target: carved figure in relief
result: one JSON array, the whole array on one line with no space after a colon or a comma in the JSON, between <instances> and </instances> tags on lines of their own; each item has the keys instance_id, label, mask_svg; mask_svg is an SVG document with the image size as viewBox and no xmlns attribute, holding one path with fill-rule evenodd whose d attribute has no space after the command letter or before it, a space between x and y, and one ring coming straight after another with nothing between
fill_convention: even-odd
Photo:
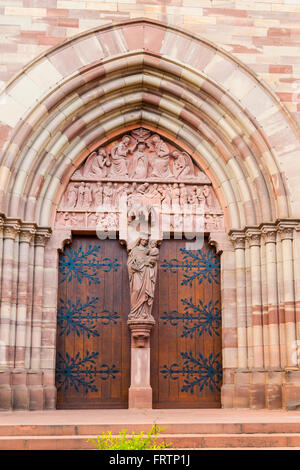
<instances>
[{"instance_id":1,"label":"carved figure in relief","mask_svg":"<svg viewBox=\"0 0 300 470\"><path fill-rule=\"evenodd\" d=\"M155 134L147 140L150 149L153 154L153 158L150 162L152 168L151 177L162 178L169 178L173 176L170 167L170 157L169 153L170 153L169 149L166 143L162 140L158 134Z\"/></svg>"},{"instance_id":2,"label":"carved figure in relief","mask_svg":"<svg viewBox=\"0 0 300 470\"><path fill-rule=\"evenodd\" d=\"M94 194L93 192L94 198L94 202L96 207L102 206L103 202L103 187L102 183L98 182L96 185L96 187L94 190Z\"/></svg>"},{"instance_id":3,"label":"carved figure in relief","mask_svg":"<svg viewBox=\"0 0 300 470\"><path fill-rule=\"evenodd\" d=\"M137 193L140 194L144 195L147 191L149 187L149 183L144 183L140 185L137 189Z\"/></svg>"},{"instance_id":4,"label":"carved figure in relief","mask_svg":"<svg viewBox=\"0 0 300 470\"><path fill-rule=\"evenodd\" d=\"M127 202L129 207L130 207L134 204L136 199L137 184L135 181L128 190L127 195Z\"/></svg>"},{"instance_id":5,"label":"carved figure in relief","mask_svg":"<svg viewBox=\"0 0 300 470\"><path fill-rule=\"evenodd\" d=\"M130 147L131 139L129 135L123 135L121 142L112 147L111 152L111 162L110 177L117 177L128 176L127 160L126 160L128 153L132 151L132 147Z\"/></svg>"},{"instance_id":6,"label":"carved figure in relief","mask_svg":"<svg viewBox=\"0 0 300 470\"><path fill-rule=\"evenodd\" d=\"M133 178L141 179L147 177L148 169L148 157L146 153L145 152L146 148L146 144L143 142L141 142L137 144L137 149L133 156L133 170L131 176Z\"/></svg>"},{"instance_id":7,"label":"carved figure in relief","mask_svg":"<svg viewBox=\"0 0 300 470\"><path fill-rule=\"evenodd\" d=\"M78 195L76 208L83 208L84 206L84 202L85 184L82 182L81 182L78 187Z\"/></svg>"},{"instance_id":8,"label":"carved figure in relief","mask_svg":"<svg viewBox=\"0 0 300 470\"><path fill-rule=\"evenodd\" d=\"M200 186L199 185L196 189L196 194L198 201L199 205L203 206L205 203L205 197L203 193L202 187Z\"/></svg>"},{"instance_id":9,"label":"carved figure in relief","mask_svg":"<svg viewBox=\"0 0 300 470\"><path fill-rule=\"evenodd\" d=\"M172 200L172 208L175 209L179 208L180 202L180 191L179 187L177 183L174 183L172 189L171 188Z\"/></svg>"},{"instance_id":10,"label":"carved figure in relief","mask_svg":"<svg viewBox=\"0 0 300 470\"><path fill-rule=\"evenodd\" d=\"M208 208L212 208L214 205L214 200L211 188L207 185L206 184L203 188L203 194L205 198L206 205Z\"/></svg>"},{"instance_id":11,"label":"carved figure in relief","mask_svg":"<svg viewBox=\"0 0 300 470\"><path fill-rule=\"evenodd\" d=\"M178 178L193 178L194 176L194 167L191 159L189 155L185 152L180 152L176 150L172 152L172 157L174 158L173 171L175 177Z\"/></svg>"},{"instance_id":12,"label":"carved figure in relief","mask_svg":"<svg viewBox=\"0 0 300 470\"><path fill-rule=\"evenodd\" d=\"M158 199L160 202L161 196L161 195L158 188L158 184L153 184L149 189L148 195L152 198Z\"/></svg>"},{"instance_id":13,"label":"carved figure in relief","mask_svg":"<svg viewBox=\"0 0 300 470\"><path fill-rule=\"evenodd\" d=\"M99 216L95 213L88 213L87 216L88 226L96 226L98 222Z\"/></svg>"},{"instance_id":14,"label":"carved figure in relief","mask_svg":"<svg viewBox=\"0 0 300 470\"><path fill-rule=\"evenodd\" d=\"M183 208L188 202L188 194L187 189L184 183L180 183L179 185L180 195L180 207Z\"/></svg>"},{"instance_id":15,"label":"carved figure in relief","mask_svg":"<svg viewBox=\"0 0 300 470\"><path fill-rule=\"evenodd\" d=\"M163 185L159 187L159 192L160 192L162 197L161 200L162 209L169 209L171 206L172 197L170 189L166 184Z\"/></svg>"},{"instance_id":16,"label":"carved figure in relief","mask_svg":"<svg viewBox=\"0 0 300 470\"><path fill-rule=\"evenodd\" d=\"M93 199L92 196L92 191L91 187L89 183L86 183L84 186L83 199L83 203L85 208L91 207Z\"/></svg>"},{"instance_id":17,"label":"carved figure in relief","mask_svg":"<svg viewBox=\"0 0 300 470\"><path fill-rule=\"evenodd\" d=\"M151 314L154 297L155 284L157 271L157 266L158 250L156 246L148 247L148 240L145 238L139 238L131 250L129 250L127 263L129 276L130 288L130 293L131 307L129 315L129 320L138 319L149 319L154 320Z\"/></svg>"},{"instance_id":18,"label":"carved figure in relief","mask_svg":"<svg viewBox=\"0 0 300 470\"><path fill-rule=\"evenodd\" d=\"M87 159L83 168L83 177L93 177L95 176L100 177L106 177L107 173L107 168L110 164L108 153L105 148L101 148L96 152L92 152Z\"/></svg>"},{"instance_id":19,"label":"carved figure in relief","mask_svg":"<svg viewBox=\"0 0 300 470\"><path fill-rule=\"evenodd\" d=\"M109 230L114 230L117 228L118 220L117 215L114 213L108 213L106 216L105 221L106 229Z\"/></svg>"},{"instance_id":20,"label":"carved figure in relief","mask_svg":"<svg viewBox=\"0 0 300 470\"><path fill-rule=\"evenodd\" d=\"M103 205L107 206L111 206L112 204L113 187L111 182L109 182L104 186L103 191Z\"/></svg>"},{"instance_id":21,"label":"carved figure in relief","mask_svg":"<svg viewBox=\"0 0 300 470\"><path fill-rule=\"evenodd\" d=\"M76 184L69 183L66 193L66 197L65 198L67 207L70 208L75 208L77 202L78 194L78 188Z\"/></svg>"},{"instance_id":22,"label":"carved figure in relief","mask_svg":"<svg viewBox=\"0 0 300 470\"><path fill-rule=\"evenodd\" d=\"M188 196L188 200L189 204L194 206L197 205L198 200L197 199L196 191L195 190L195 185L194 187L190 189Z\"/></svg>"}]
</instances>

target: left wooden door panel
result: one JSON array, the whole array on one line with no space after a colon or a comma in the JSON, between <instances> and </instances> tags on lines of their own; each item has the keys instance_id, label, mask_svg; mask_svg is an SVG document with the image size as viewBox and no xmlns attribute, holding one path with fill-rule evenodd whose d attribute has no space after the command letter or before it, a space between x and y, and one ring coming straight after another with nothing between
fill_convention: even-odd
<instances>
[{"instance_id":1,"label":"left wooden door panel","mask_svg":"<svg viewBox=\"0 0 300 470\"><path fill-rule=\"evenodd\" d=\"M56 372L57 408L62 409L107 408L128 408L128 392L130 377L130 340L127 323L127 318L130 306L126 250L120 245L118 240L100 240L95 236L73 236L72 245L66 248L60 256L59 266L57 345Z\"/></svg>"}]
</instances>

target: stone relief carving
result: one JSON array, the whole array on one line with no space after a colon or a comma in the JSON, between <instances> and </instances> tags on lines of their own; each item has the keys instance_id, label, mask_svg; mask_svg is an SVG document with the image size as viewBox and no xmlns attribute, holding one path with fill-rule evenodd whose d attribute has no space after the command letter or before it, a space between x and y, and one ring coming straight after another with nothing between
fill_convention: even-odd
<instances>
[{"instance_id":1,"label":"stone relief carving","mask_svg":"<svg viewBox=\"0 0 300 470\"><path fill-rule=\"evenodd\" d=\"M159 254L159 250L157 245L157 241L153 240L148 241L148 239L141 237L136 242L132 248L128 250L128 259L127 263L129 276L130 288L130 299L131 307L128 320L154 320L151 314L152 310L157 272L157 263Z\"/></svg>"},{"instance_id":2,"label":"stone relief carving","mask_svg":"<svg viewBox=\"0 0 300 470\"><path fill-rule=\"evenodd\" d=\"M206 183L210 184L210 181L204 173L194 165L190 156L186 153L174 148L171 144L167 143L157 134L153 134L147 129L140 128L134 130L129 134L124 135L120 141L114 142L91 153L79 169L75 171L71 179L79 181L85 180L114 179L130 180L159 179L157 180L172 179L175 181L182 180L194 180L198 182Z\"/></svg>"},{"instance_id":3,"label":"stone relief carving","mask_svg":"<svg viewBox=\"0 0 300 470\"><path fill-rule=\"evenodd\" d=\"M112 230L117 230L122 209L126 208L129 218L134 219L140 214L155 213L157 218L170 216L172 230L179 230L182 223L187 223L187 218L191 218L190 214L203 214L202 229L206 231L221 231L225 228L222 212L208 177L195 165L188 154L175 148L172 144L166 142L157 134L143 128L139 128L131 131L120 139L100 148L89 155L78 170L74 172L63 196L57 212L56 221L57 226L92 229L102 227L108 227Z\"/></svg>"}]
</instances>

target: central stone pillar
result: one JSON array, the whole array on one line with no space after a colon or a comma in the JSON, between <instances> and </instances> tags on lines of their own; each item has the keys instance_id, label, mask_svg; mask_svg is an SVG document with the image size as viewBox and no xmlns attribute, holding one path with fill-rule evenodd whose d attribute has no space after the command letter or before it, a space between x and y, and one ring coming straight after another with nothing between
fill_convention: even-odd
<instances>
[{"instance_id":1,"label":"central stone pillar","mask_svg":"<svg viewBox=\"0 0 300 470\"><path fill-rule=\"evenodd\" d=\"M152 389L150 383L150 336L151 330L155 323L154 319L144 320L128 320L128 325L131 332L131 384L129 390L129 408L152 408Z\"/></svg>"},{"instance_id":2,"label":"central stone pillar","mask_svg":"<svg viewBox=\"0 0 300 470\"><path fill-rule=\"evenodd\" d=\"M130 310L127 321L131 334L131 384L129 390L129 408L152 408L152 389L150 383L150 333L155 321L151 313L153 305L155 288L157 273L157 264L159 253L158 244L158 240L148 240L147 235L142 234L129 248L127 244L128 257L127 264L129 276L130 292Z\"/></svg>"}]
</instances>

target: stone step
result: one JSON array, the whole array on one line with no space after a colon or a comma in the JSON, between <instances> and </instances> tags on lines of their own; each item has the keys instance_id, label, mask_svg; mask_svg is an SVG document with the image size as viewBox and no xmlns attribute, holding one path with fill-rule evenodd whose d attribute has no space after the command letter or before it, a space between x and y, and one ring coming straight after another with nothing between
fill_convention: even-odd
<instances>
[{"instance_id":1,"label":"stone step","mask_svg":"<svg viewBox=\"0 0 300 470\"><path fill-rule=\"evenodd\" d=\"M266 448L292 448L300 447L300 433L279 433L275 434L267 433L245 434L186 434L166 434L157 439L158 442L172 442L172 448L181 449L217 449ZM95 449L94 445L87 439L95 439L95 435L67 435L37 436L27 435L25 436L0 436L0 450L68 450Z\"/></svg>"},{"instance_id":2,"label":"stone step","mask_svg":"<svg viewBox=\"0 0 300 470\"><path fill-rule=\"evenodd\" d=\"M78 425L70 424L37 424L23 425L19 424L13 425L0 425L0 437L17 436L71 436L90 435L95 436L104 432L110 431L114 434L118 434L122 429L126 429L129 433L142 431L146 432L150 430L152 425L151 423L132 423L128 424L120 423L113 423L111 424L82 424ZM289 422L280 422L265 423L250 422L244 423L171 423L166 422L157 425L162 428L161 434L206 434L230 434L234 435L245 434L267 434L300 433L300 422L293 423Z\"/></svg>"}]
</instances>

